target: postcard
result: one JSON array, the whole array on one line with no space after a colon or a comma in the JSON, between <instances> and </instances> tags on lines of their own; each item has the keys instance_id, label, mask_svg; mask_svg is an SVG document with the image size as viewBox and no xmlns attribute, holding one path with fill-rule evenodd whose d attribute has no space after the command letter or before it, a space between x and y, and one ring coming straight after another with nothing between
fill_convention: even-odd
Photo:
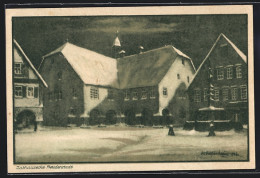
<instances>
[{"instance_id":1,"label":"postcard","mask_svg":"<svg viewBox=\"0 0 260 178\"><path fill-rule=\"evenodd\" d=\"M7 118L8 173L87 172L204 170L218 170L255 169L254 87L253 26L253 9L251 5L217 5L211 6L96 7L60 8L20 8L6 9L6 46Z\"/></svg>"}]
</instances>

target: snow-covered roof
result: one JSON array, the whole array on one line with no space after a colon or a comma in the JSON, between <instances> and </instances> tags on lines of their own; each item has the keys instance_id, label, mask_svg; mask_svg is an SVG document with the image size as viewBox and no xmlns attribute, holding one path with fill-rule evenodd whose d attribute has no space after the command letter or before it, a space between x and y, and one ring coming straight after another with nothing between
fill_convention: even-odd
<instances>
[{"instance_id":1,"label":"snow-covered roof","mask_svg":"<svg viewBox=\"0 0 260 178\"><path fill-rule=\"evenodd\" d=\"M222 36L231 46L237 53L246 64L247 62L247 56L240 50L239 50L237 46L232 42L222 33L218 36L218 38L217 39L210 50L207 55L202 62L198 68L189 86L190 86L195 79L197 75L200 71L200 70L209 57L210 55L217 45L217 44L220 40Z\"/></svg>"},{"instance_id":2,"label":"snow-covered roof","mask_svg":"<svg viewBox=\"0 0 260 178\"><path fill-rule=\"evenodd\" d=\"M57 53L62 53L65 58L85 84L99 85L108 86L116 86L117 84L117 63L116 59L111 58L95 52L75 45L68 42L45 56L43 56L43 60L44 60L50 56Z\"/></svg>"},{"instance_id":3,"label":"snow-covered roof","mask_svg":"<svg viewBox=\"0 0 260 178\"><path fill-rule=\"evenodd\" d=\"M143 53L133 55L124 57L118 59L118 73L119 73L118 77L119 85L121 89L126 88L132 88L148 86L154 86L158 84L163 78L166 74L172 64L179 55L185 58L190 61L195 71L195 68L190 57L189 57L176 48L170 45L163 47L143 52Z\"/></svg>"},{"instance_id":4,"label":"snow-covered roof","mask_svg":"<svg viewBox=\"0 0 260 178\"><path fill-rule=\"evenodd\" d=\"M15 45L24 57L27 62L37 76L46 88L47 87L49 86L47 84L42 77L32 63L23 50L17 41L14 39L13 41Z\"/></svg>"}]
</instances>

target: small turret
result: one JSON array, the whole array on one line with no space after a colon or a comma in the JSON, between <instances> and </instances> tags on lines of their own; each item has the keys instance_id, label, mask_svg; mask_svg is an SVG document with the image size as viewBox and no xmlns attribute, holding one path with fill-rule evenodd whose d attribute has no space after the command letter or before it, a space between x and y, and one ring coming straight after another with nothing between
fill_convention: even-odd
<instances>
[{"instance_id":1,"label":"small turret","mask_svg":"<svg viewBox=\"0 0 260 178\"><path fill-rule=\"evenodd\" d=\"M116 37L113 43L112 48L112 56L113 58L117 58L121 55L119 53L121 50L121 43L118 36L119 32L117 30L116 35Z\"/></svg>"}]
</instances>

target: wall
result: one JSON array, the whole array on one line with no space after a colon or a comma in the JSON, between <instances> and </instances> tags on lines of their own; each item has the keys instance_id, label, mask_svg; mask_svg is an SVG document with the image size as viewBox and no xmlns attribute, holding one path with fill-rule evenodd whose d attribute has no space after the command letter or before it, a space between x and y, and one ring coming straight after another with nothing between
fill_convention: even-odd
<instances>
[{"instance_id":1,"label":"wall","mask_svg":"<svg viewBox=\"0 0 260 178\"><path fill-rule=\"evenodd\" d=\"M213 69L213 74L212 83L214 87L219 89L219 100L211 103L216 107L222 107L228 110L234 109L239 110L244 109L243 112L247 112L247 100L241 100L241 96L240 85L247 85L247 81L248 77L247 72L247 65L231 46L223 38L216 44L216 48L212 52L209 57L196 76L196 77L190 86L188 90L190 101L191 108L191 113L195 114L196 111L200 108L208 106L208 101L203 101L203 89L209 87L208 79L208 75L209 61L212 69ZM238 98L235 102L231 100L231 94L230 89L235 85L238 89ZM224 70L224 80L217 80L217 68L222 66ZM194 102L194 89L200 89L201 93L201 102ZM242 78L236 78L235 66L241 63L242 73ZM228 87L228 100L223 102L222 90L224 87ZM227 71L225 67L233 66L232 74L233 74L232 79L227 79ZM232 118L232 114L228 114L227 118ZM191 116L192 121L194 116Z\"/></svg>"},{"instance_id":2,"label":"wall","mask_svg":"<svg viewBox=\"0 0 260 178\"><path fill-rule=\"evenodd\" d=\"M177 92L181 95L177 96L175 91L180 90L185 90L189 84L189 83L193 78L193 76L195 72L189 60L180 56L178 56L163 79L161 81L159 85L159 110L160 114L162 114L162 110L166 108L170 109L169 110L172 115L178 113L179 113L179 109L180 107L184 108L188 108L188 103L186 100L187 98L181 91ZM163 88L167 88L168 95L167 96L163 95ZM184 59L184 66L182 63L182 59ZM180 75L180 79L178 79L178 74ZM187 77L189 77L189 81L188 82ZM168 106L171 104L170 108ZM181 102L176 102L176 101L180 101ZM185 99L183 98L186 97Z\"/></svg>"},{"instance_id":3,"label":"wall","mask_svg":"<svg viewBox=\"0 0 260 178\"><path fill-rule=\"evenodd\" d=\"M149 86L145 87L133 88L128 89L124 89L120 91L120 98L119 103L122 116L127 110L131 110L135 112L137 116L140 116L143 109L149 109L153 114L157 114L158 112L159 107L158 102L159 95L158 92L158 86ZM141 94L143 89L145 89L147 92L147 99L145 99L141 98ZM125 93L126 90L130 93L129 100L125 100ZM154 91L155 96L154 98L150 98L150 92L152 88ZM133 93L135 90L138 94L138 96L136 100L133 99Z\"/></svg>"},{"instance_id":4,"label":"wall","mask_svg":"<svg viewBox=\"0 0 260 178\"><path fill-rule=\"evenodd\" d=\"M74 109L75 111L73 119L77 120L84 111L83 92L83 84L81 80L61 53L50 56L45 59L40 70L43 77L48 85L48 88L43 88L43 102L44 106L43 110L45 125L62 125L64 126L68 124L68 117L71 113L71 109ZM55 99L55 91L62 91L62 99ZM73 87L76 94L76 97L73 96ZM52 97L48 98L50 93L52 93ZM61 71L61 80L59 75Z\"/></svg>"},{"instance_id":5,"label":"wall","mask_svg":"<svg viewBox=\"0 0 260 178\"><path fill-rule=\"evenodd\" d=\"M105 116L106 112L110 110L112 110L119 114L118 101L119 96L118 91L119 90L107 87L93 86L89 85L85 85L84 88L84 114L80 116L83 117L89 117L92 110L98 110L100 114L100 115ZM91 88L94 88L98 90L99 96L98 98L91 98L90 93ZM111 91L113 92L113 96L110 100L108 97L108 92Z\"/></svg>"}]
</instances>

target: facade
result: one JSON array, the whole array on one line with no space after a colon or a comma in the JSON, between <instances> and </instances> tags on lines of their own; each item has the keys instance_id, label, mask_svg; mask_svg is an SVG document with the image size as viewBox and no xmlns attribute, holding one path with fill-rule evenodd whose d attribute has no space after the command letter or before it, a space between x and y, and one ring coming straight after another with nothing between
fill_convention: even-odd
<instances>
[{"instance_id":1,"label":"facade","mask_svg":"<svg viewBox=\"0 0 260 178\"><path fill-rule=\"evenodd\" d=\"M123 92L121 108L122 112L125 113L130 111L135 113L136 116L149 115L157 116L161 116L166 113L172 116L177 123L184 122L188 116L189 100L185 93L185 91L193 78L195 72L195 68L191 59L186 55L171 45L169 45L164 47L148 51L118 59L119 84L120 88ZM155 121L155 123L160 123L160 121Z\"/></svg>"},{"instance_id":2,"label":"facade","mask_svg":"<svg viewBox=\"0 0 260 178\"><path fill-rule=\"evenodd\" d=\"M96 119L102 120L101 123L107 123L107 120L112 120L116 123L115 118L121 118L133 114L138 117L142 115L144 111L155 116L163 116L163 111L173 115L187 112L188 100L184 92L192 79L195 72L195 69L191 59L173 46L167 46L153 50L130 56L114 59L66 42L63 46L44 56L39 70L49 86L43 90L44 118L46 125L65 125L73 123L79 125L85 122L88 124L96 124ZM118 47L117 53L122 49L119 40L117 36L112 48ZM186 117L181 119L185 120Z\"/></svg>"},{"instance_id":3,"label":"facade","mask_svg":"<svg viewBox=\"0 0 260 178\"><path fill-rule=\"evenodd\" d=\"M190 106L191 120L197 120L195 119L204 120L198 115L198 111L203 108L209 107L209 101L211 104L212 112L215 112L215 120L229 120L237 122L246 123L248 122L248 81L247 58L245 54L239 50L235 44L228 39L224 34L220 34L216 41L212 47L208 54L199 67L187 91L189 95L190 101ZM213 110L216 110L223 108L224 112L219 112ZM212 78L210 83L209 80L209 76L213 77Z\"/></svg>"},{"instance_id":4,"label":"facade","mask_svg":"<svg viewBox=\"0 0 260 178\"><path fill-rule=\"evenodd\" d=\"M97 53L74 45L66 42L63 46L44 56L39 69L47 83L49 87L43 90L43 99L45 116L44 121L46 125L55 125L80 124L92 115L92 117L96 117L103 116L110 112L114 114L117 109L117 103L115 102L117 82L117 76L116 59L110 58ZM112 93L115 93L112 99L111 97Z\"/></svg>"},{"instance_id":5,"label":"facade","mask_svg":"<svg viewBox=\"0 0 260 178\"><path fill-rule=\"evenodd\" d=\"M14 119L18 126L25 126L31 124L35 121L39 122L43 122L43 108L41 88L48 88L46 83L38 72L24 52L20 45L19 45L15 39L13 42L14 46L13 51L14 66L13 67L14 71L13 75L14 85Z\"/></svg>"}]
</instances>

